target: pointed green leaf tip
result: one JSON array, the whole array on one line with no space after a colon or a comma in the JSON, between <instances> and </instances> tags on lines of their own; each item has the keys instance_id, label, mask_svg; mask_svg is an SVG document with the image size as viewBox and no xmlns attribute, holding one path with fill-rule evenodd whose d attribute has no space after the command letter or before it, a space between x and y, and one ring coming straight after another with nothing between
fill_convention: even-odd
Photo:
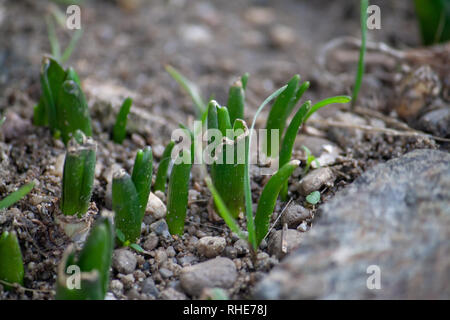
<instances>
[{"instance_id":1,"label":"pointed green leaf tip","mask_svg":"<svg viewBox=\"0 0 450 320\"><path fill-rule=\"evenodd\" d=\"M172 150L175 144L174 141L170 141L168 145L166 147L164 151L158 167L157 173L154 185L154 191L158 190L164 192L165 192L168 172L168 168L170 163Z\"/></svg>"},{"instance_id":2,"label":"pointed green leaf tip","mask_svg":"<svg viewBox=\"0 0 450 320\"><path fill-rule=\"evenodd\" d=\"M23 285L24 271L22 256L19 244L17 238L16 233L12 232L4 231L0 237L0 280L4 281L11 284L16 283ZM12 288L11 287L3 283L4 287L8 290Z\"/></svg>"},{"instance_id":3,"label":"pointed green leaf tip","mask_svg":"<svg viewBox=\"0 0 450 320\"><path fill-rule=\"evenodd\" d=\"M112 225L108 218L101 217L92 228L78 259L76 259L73 246L69 246L65 253L61 262L58 268L58 274L56 294L56 299L61 300L103 300L108 289L109 281L109 274L114 246L114 233ZM78 266L80 273L79 286L77 289L77 281L75 273Z\"/></svg>"},{"instance_id":4,"label":"pointed green leaf tip","mask_svg":"<svg viewBox=\"0 0 450 320\"><path fill-rule=\"evenodd\" d=\"M230 117L230 122L233 124L236 119L244 119L245 100L245 96L244 85L241 80L237 80L230 88L229 91L229 95L227 105Z\"/></svg>"},{"instance_id":5,"label":"pointed green leaf tip","mask_svg":"<svg viewBox=\"0 0 450 320\"><path fill-rule=\"evenodd\" d=\"M127 118L130 111L133 100L130 98L126 98L121 107L117 116L115 124L113 128L113 141L119 144L122 144L126 136L126 132Z\"/></svg>"},{"instance_id":6,"label":"pointed green leaf tip","mask_svg":"<svg viewBox=\"0 0 450 320\"><path fill-rule=\"evenodd\" d=\"M193 102L197 109L197 113L199 116L203 116L206 110L206 106L201 97L200 91L196 85L190 81L184 76L176 69L170 65L166 65L165 69L172 77L190 96Z\"/></svg>"},{"instance_id":7,"label":"pointed green leaf tip","mask_svg":"<svg viewBox=\"0 0 450 320\"><path fill-rule=\"evenodd\" d=\"M166 221L168 225L169 231L172 235L182 235L184 231L184 227L188 201L189 180L192 163L189 161L191 157L189 150L183 150L182 154L178 157L173 166L169 180L167 200L167 214Z\"/></svg>"},{"instance_id":8,"label":"pointed green leaf tip","mask_svg":"<svg viewBox=\"0 0 450 320\"><path fill-rule=\"evenodd\" d=\"M61 210L64 215L74 215L76 214L80 217L86 213L89 207L93 188L95 174L96 152L96 145L93 140L85 136L82 132L78 130L70 141L67 150L64 164L62 184Z\"/></svg>"},{"instance_id":9,"label":"pointed green leaf tip","mask_svg":"<svg viewBox=\"0 0 450 320\"><path fill-rule=\"evenodd\" d=\"M114 174L112 188L112 207L115 213L115 224L116 228L121 230L125 237L125 240L134 243L139 238L141 231L141 225L143 217L143 212L141 209L138 193L131 177L123 169Z\"/></svg>"},{"instance_id":10,"label":"pointed green leaf tip","mask_svg":"<svg viewBox=\"0 0 450 320\"><path fill-rule=\"evenodd\" d=\"M148 146L142 150L139 150L136 155L132 175L132 180L135 186L138 196L139 200L139 204L142 216L144 216L150 192L152 180L153 160L152 150L150 146Z\"/></svg>"},{"instance_id":11,"label":"pointed green leaf tip","mask_svg":"<svg viewBox=\"0 0 450 320\"><path fill-rule=\"evenodd\" d=\"M263 190L259 201L255 218L256 240L257 245L259 245L266 235L269 229L270 219L276 204L276 200L283 185L286 182L293 172L299 165L300 161L296 160L292 160L277 171L269 180Z\"/></svg>"},{"instance_id":12,"label":"pointed green leaf tip","mask_svg":"<svg viewBox=\"0 0 450 320\"><path fill-rule=\"evenodd\" d=\"M21 187L21 188L14 192L9 195L0 201L0 209L8 208L9 207L20 200L34 188L35 182L33 181Z\"/></svg>"}]
</instances>

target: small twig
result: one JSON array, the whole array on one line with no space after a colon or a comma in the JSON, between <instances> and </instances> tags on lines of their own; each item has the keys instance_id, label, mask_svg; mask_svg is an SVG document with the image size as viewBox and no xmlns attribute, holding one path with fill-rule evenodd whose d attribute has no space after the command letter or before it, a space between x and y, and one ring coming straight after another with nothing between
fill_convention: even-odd
<instances>
[{"instance_id":1,"label":"small twig","mask_svg":"<svg viewBox=\"0 0 450 320\"><path fill-rule=\"evenodd\" d=\"M34 289L32 289L24 287L17 283L12 283L2 280L0 280L0 284L2 284L11 287L19 288L25 291L35 292L48 293L52 293L52 290Z\"/></svg>"},{"instance_id":2,"label":"small twig","mask_svg":"<svg viewBox=\"0 0 450 320\"><path fill-rule=\"evenodd\" d=\"M369 132L378 132L383 133L388 135L399 136L422 137L436 140L437 141L450 142L450 139L435 136L416 131L400 131L388 128L384 128L376 127L365 125L358 125L339 122L329 121L310 119L308 123L315 123L320 125L336 127L357 129Z\"/></svg>"},{"instance_id":3,"label":"small twig","mask_svg":"<svg viewBox=\"0 0 450 320\"><path fill-rule=\"evenodd\" d=\"M263 239L264 240L270 233L276 225L279 220L282 216L285 211L289 206L290 204L293 200L291 197L290 199L283 209L282 210L273 224Z\"/></svg>"}]
</instances>

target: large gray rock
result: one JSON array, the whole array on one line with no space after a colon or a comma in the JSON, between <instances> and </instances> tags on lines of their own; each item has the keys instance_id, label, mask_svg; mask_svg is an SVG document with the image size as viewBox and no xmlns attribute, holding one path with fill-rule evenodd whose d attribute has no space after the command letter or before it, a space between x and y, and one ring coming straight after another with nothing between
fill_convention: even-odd
<instances>
[{"instance_id":1,"label":"large gray rock","mask_svg":"<svg viewBox=\"0 0 450 320\"><path fill-rule=\"evenodd\" d=\"M316 298L321 299L428 299L432 298L450 299L450 154L433 150L416 150L401 157L376 166L366 172L324 205L314 227L308 232L298 250L290 255L264 279L255 288L255 298L288 299ZM368 289L375 284L374 275L379 267L381 289Z\"/></svg>"},{"instance_id":2,"label":"large gray rock","mask_svg":"<svg viewBox=\"0 0 450 320\"><path fill-rule=\"evenodd\" d=\"M237 273L235 265L231 259L219 257L192 266L184 267L181 272L180 279L181 286L187 293L193 296L199 296L204 288L210 288L217 287L226 289L232 287L237 278Z\"/></svg>"}]
</instances>

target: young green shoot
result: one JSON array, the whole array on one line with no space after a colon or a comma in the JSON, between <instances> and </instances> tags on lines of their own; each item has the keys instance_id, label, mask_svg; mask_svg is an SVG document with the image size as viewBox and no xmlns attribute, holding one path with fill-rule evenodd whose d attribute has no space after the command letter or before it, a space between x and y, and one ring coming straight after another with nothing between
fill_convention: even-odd
<instances>
[{"instance_id":1,"label":"young green shoot","mask_svg":"<svg viewBox=\"0 0 450 320\"><path fill-rule=\"evenodd\" d=\"M115 213L115 224L117 237L121 244L126 246L135 243L138 239L140 235L142 222L145 212L150 192L153 161L151 147L147 147L137 152L135 159L132 175L132 177L123 170L116 172L113 177L112 192L112 206Z\"/></svg>"},{"instance_id":2,"label":"young green shoot","mask_svg":"<svg viewBox=\"0 0 450 320\"><path fill-rule=\"evenodd\" d=\"M86 99L82 91L79 78L75 71L71 68L64 70L55 59L44 57L41 70L41 81L42 95L38 104L34 109L34 124L39 125L48 125L55 137L61 136L66 145L76 130L82 130L86 136L92 136L91 121L87 104Z\"/></svg>"},{"instance_id":3,"label":"young green shoot","mask_svg":"<svg viewBox=\"0 0 450 320\"><path fill-rule=\"evenodd\" d=\"M312 153L307 147L303 145L302 148L304 150L306 157L306 166L305 166L303 174L306 175L309 171L310 167L313 162L315 163L317 167L320 167L320 164L316 158Z\"/></svg>"},{"instance_id":4,"label":"young green shoot","mask_svg":"<svg viewBox=\"0 0 450 320\"><path fill-rule=\"evenodd\" d=\"M364 61L366 49L367 27L367 11L369 3L369 0L361 0L360 5L360 13L361 35L361 42L359 58L357 72L355 78L355 83L353 88L352 103L352 108L354 108L356 104L358 96L362 82L365 66L365 62Z\"/></svg>"},{"instance_id":5,"label":"young green shoot","mask_svg":"<svg viewBox=\"0 0 450 320\"><path fill-rule=\"evenodd\" d=\"M319 191L313 191L307 196L306 197L307 204L308 203L312 205L315 205L320 201L321 195Z\"/></svg>"},{"instance_id":6,"label":"young green shoot","mask_svg":"<svg viewBox=\"0 0 450 320\"><path fill-rule=\"evenodd\" d=\"M183 236L188 200L189 182L190 172L192 164L190 152L186 150L183 150L174 163L169 180L167 199L167 212L166 221L168 225L169 231L172 235L176 235Z\"/></svg>"},{"instance_id":7,"label":"young green shoot","mask_svg":"<svg viewBox=\"0 0 450 320\"><path fill-rule=\"evenodd\" d=\"M170 141L169 143L164 150L158 168L154 185L153 187L154 191L158 190L162 192L166 192L166 185L168 173L168 169L170 164L171 159L171 155L173 148L175 145L174 141Z\"/></svg>"},{"instance_id":8,"label":"young green shoot","mask_svg":"<svg viewBox=\"0 0 450 320\"><path fill-rule=\"evenodd\" d=\"M101 217L95 224L90 233L77 259L75 253L74 246L70 245L65 252L58 268L58 276L56 286L56 300L104 300L109 284L109 274L114 246L114 232L113 227L108 218ZM73 280L70 276L77 269L81 272L80 279Z\"/></svg>"},{"instance_id":9,"label":"young green shoot","mask_svg":"<svg viewBox=\"0 0 450 320\"><path fill-rule=\"evenodd\" d=\"M128 97L123 103L121 107L117 116L115 124L113 128L113 141L119 144L122 144L126 136L126 132L127 118L130 111L133 100L132 99Z\"/></svg>"},{"instance_id":10,"label":"young green shoot","mask_svg":"<svg viewBox=\"0 0 450 320\"><path fill-rule=\"evenodd\" d=\"M233 123L237 119L244 119L245 99L245 92L244 85L242 79L238 80L230 87L227 105L230 117L230 122ZM248 74L243 76L245 82L248 78Z\"/></svg>"},{"instance_id":11,"label":"young green shoot","mask_svg":"<svg viewBox=\"0 0 450 320\"><path fill-rule=\"evenodd\" d=\"M0 209L4 209L9 207L14 204L20 200L32 190L35 185L34 181L31 182L23 186L16 191L10 194L0 201Z\"/></svg>"},{"instance_id":12,"label":"young green shoot","mask_svg":"<svg viewBox=\"0 0 450 320\"><path fill-rule=\"evenodd\" d=\"M279 130L279 137L280 141L286 125L286 121L292 111L299 100L300 100L304 93L309 87L309 82L304 82L300 85L300 76L297 74L292 77L284 90L276 99L269 113L266 125L267 132L266 151L267 155L274 157L278 157L278 150L272 150L272 130Z\"/></svg>"},{"instance_id":13,"label":"young green shoot","mask_svg":"<svg viewBox=\"0 0 450 320\"><path fill-rule=\"evenodd\" d=\"M24 272L24 268L21 250L18 241L17 237L15 232L4 231L0 237L0 284L4 285L6 290L11 289L12 285L16 283L23 286Z\"/></svg>"},{"instance_id":14,"label":"young green shoot","mask_svg":"<svg viewBox=\"0 0 450 320\"><path fill-rule=\"evenodd\" d=\"M202 118L206 110L206 105L201 97L199 88L195 84L189 80L184 76L176 69L170 65L166 65L165 69L180 86L188 93L197 109L197 115Z\"/></svg>"},{"instance_id":15,"label":"young green shoot","mask_svg":"<svg viewBox=\"0 0 450 320\"><path fill-rule=\"evenodd\" d=\"M142 212L142 217L145 213L145 212L150 192L152 179L153 159L152 150L150 146L146 146L143 150L139 150L136 155L133 169L132 174L132 180L135 186L138 195L140 208Z\"/></svg>"},{"instance_id":16,"label":"young green shoot","mask_svg":"<svg viewBox=\"0 0 450 320\"><path fill-rule=\"evenodd\" d=\"M282 167L289 162L291 158L294 145L297 134L301 127L304 119L311 106L311 101L306 101L299 109L294 116L287 129L283 139L281 148L280 152L279 163L279 167ZM287 199L288 187L287 182L283 185L280 193L281 199L286 202Z\"/></svg>"},{"instance_id":17,"label":"young green shoot","mask_svg":"<svg viewBox=\"0 0 450 320\"><path fill-rule=\"evenodd\" d=\"M69 143L66 154L63 171L61 205L61 210L64 215L78 215L79 218L86 213L89 207L93 188L95 172L96 156L96 144L92 139L85 136L79 129Z\"/></svg>"}]
</instances>

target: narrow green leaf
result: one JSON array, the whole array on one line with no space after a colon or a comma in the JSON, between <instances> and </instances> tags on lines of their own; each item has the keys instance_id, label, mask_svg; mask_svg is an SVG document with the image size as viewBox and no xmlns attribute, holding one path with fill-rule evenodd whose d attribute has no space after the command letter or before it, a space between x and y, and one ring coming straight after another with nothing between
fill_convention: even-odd
<instances>
[{"instance_id":1,"label":"narrow green leaf","mask_svg":"<svg viewBox=\"0 0 450 320\"><path fill-rule=\"evenodd\" d=\"M79 77L75 70L71 67L68 67L66 71L66 76L65 80L71 80L75 82L80 88L81 86L81 82Z\"/></svg>"},{"instance_id":2,"label":"narrow green leaf","mask_svg":"<svg viewBox=\"0 0 450 320\"><path fill-rule=\"evenodd\" d=\"M122 243L124 243L126 241L124 233L119 229L116 229L116 235L118 240Z\"/></svg>"},{"instance_id":3,"label":"narrow green leaf","mask_svg":"<svg viewBox=\"0 0 450 320\"><path fill-rule=\"evenodd\" d=\"M150 192L152 180L153 160L152 150L150 146L148 146L142 150L139 150L136 155L132 175L132 179L135 186L138 195L140 208L142 212L142 217L144 216Z\"/></svg>"},{"instance_id":4,"label":"narrow green leaf","mask_svg":"<svg viewBox=\"0 0 450 320\"><path fill-rule=\"evenodd\" d=\"M21 250L17 238L16 233L12 232L4 231L0 237L0 280L5 281L9 283L17 283L23 286L24 269ZM8 285L4 285L6 290L12 289Z\"/></svg>"},{"instance_id":5,"label":"narrow green leaf","mask_svg":"<svg viewBox=\"0 0 450 320\"><path fill-rule=\"evenodd\" d=\"M314 104L310 109L305 117L302 123L306 123L310 116L316 112L316 111L325 106L336 103L341 103L339 104L347 103L351 101L351 97L347 96L333 96L335 97L330 97L322 100Z\"/></svg>"},{"instance_id":6,"label":"narrow green leaf","mask_svg":"<svg viewBox=\"0 0 450 320\"><path fill-rule=\"evenodd\" d=\"M60 61L61 57L61 51L59 42L56 34L55 25L51 17L52 16L46 16L45 19L46 20L48 36L51 48L52 56L58 61Z\"/></svg>"},{"instance_id":7,"label":"narrow green leaf","mask_svg":"<svg viewBox=\"0 0 450 320\"><path fill-rule=\"evenodd\" d=\"M178 70L173 67L169 65L166 65L165 70L171 75L173 79L177 81L180 86L189 94L195 105L197 109L197 115L202 116L206 110L206 106L201 97L199 91L198 87L181 74Z\"/></svg>"},{"instance_id":8,"label":"narrow green leaf","mask_svg":"<svg viewBox=\"0 0 450 320\"><path fill-rule=\"evenodd\" d=\"M267 143L266 141L267 154L271 156L276 157L277 155L273 154L272 149L271 143L272 129L279 130L279 135L281 140L285 125L285 122L291 111L293 107L292 102L295 101L296 94L299 89L300 76L297 74L295 74L288 83L286 89L278 96L270 110L266 125L267 133Z\"/></svg>"},{"instance_id":9,"label":"narrow green leaf","mask_svg":"<svg viewBox=\"0 0 450 320\"><path fill-rule=\"evenodd\" d=\"M83 29L79 29L74 32L68 45L64 51L60 59L61 63L64 63L68 61L74 50L83 33Z\"/></svg>"},{"instance_id":10,"label":"narrow green leaf","mask_svg":"<svg viewBox=\"0 0 450 320\"><path fill-rule=\"evenodd\" d=\"M245 97L245 93L242 81L238 80L230 87L227 105L230 117L230 122L233 124L236 119L244 119Z\"/></svg>"},{"instance_id":11,"label":"narrow green leaf","mask_svg":"<svg viewBox=\"0 0 450 320\"><path fill-rule=\"evenodd\" d=\"M227 137L230 132L231 131L227 131L233 128L232 127L229 114L227 107L219 107L217 108L218 128L221 132L223 137Z\"/></svg>"},{"instance_id":12,"label":"narrow green leaf","mask_svg":"<svg viewBox=\"0 0 450 320\"><path fill-rule=\"evenodd\" d=\"M126 136L126 132L127 118L130 111L133 100L131 98L127 98L123 103L117 116L115 124L113 128L113 141L119 144L123 144L122 143Z\"/></svg>"},{"instance_id":13,"label":"narrow green leaf","mask_svg":"<svg viewBox=\"0 0 450 320\"><path fill-rule=\"evenodd\" d=\"M224 220L232 232L236 233L241 239L248 240L248 239L241 230L238 225L233 216L227 207L211 180L208 176L205 180L208 188L213 196L215 204L219 214Z\"/></svg>"},{"instance_id":14,"label":"narrow green leaf","mask_svg":"<svg viewBox=\"0 0 450 320\"><path fill-rule=\"evenodd\" d=\"M246 89L249 76L249 73L245 73L241 78L242 87L245 91Z\"/></svg>"},{"instance_id":15,"label":"narrow green leaf","mask_svg":"<svg viewBox=\"0 0 450 320\"><path fill-rule=\"evenodd\" d=\"M34 188L35 182L33 181L23 186L16 191L10 194L6 197L0 201L0 209L8 208L9 207L15 203L20 200Z\"/></svg>"},{"instance_id":16,"label":"narrow green leaf","mask_svg":"<svg viewBox=\"0 0 450 320\"><path fill-rule=\"evenodd\" d=\"M126 241L133 243L138 239L141 233L141 225L143 218L142 212L140 206L138 194L132 179L124 170L115 173L113 177L112 192L112 207L115 213L115 227L121 230L125 236Z\"/></svg>"},{"instance_id":17,"label":"narrow green leaf","mask_svg":"<svg viewBox=\"0 0 450 320\"><path fill-rule=\"evenodd\" d=\"M220 107L216 101L215 100L211 100L208 105L207 124L207 128L210 129L217 129L219 128L218 119L217 108Z\"/></svg>"},{"instance_id":18,"label":"narrow green leaf","mask_svg":"<svg viewBox=\"0 0 450 320\"><path fill-rule=\"evenodd\" d=\"M297 160L293 160L286 164L275 173L267 183L263 190L258 203L255 219L256 233L256 244L258 246L269 230L270 218L273 213L278 195L283 185L288 179L296 168L299 166L300 162Z\"/></svg>"},{"instance_id":19,"label":"narrow green leaf","mask_svg":"<svg viewBox=\"0 0 450 320\"><path fill-rule=\"evenodd\" d=\"M252 202L251 190L250 179L250 151L252 139L252 134L257 118L259 114L270 101L278 96L282 92L286 89L286 85L277 90L268 97L264 101L259 107L253 118L252 124L249 133L248 144L246 145L245 160L244 187L246 208L246 212L247 228L249 235L249 242L253 247L254 250L257 250L258 246L256 239L256 234L254 221L253 217Z\"/></svg>"},{"instance_id":20,"label":"narrow green leaf","mask_svg":"<svg viewBox=\"0 0 450 320\"><path fill-rule=\"evenodd\" d=\"M167 213L166 220L171 234L174 235L176 234L181 236L183 234L188 200L189 180L192 163L185 163L187 159L191 157L189 151L183 149L183 152L173 166L169 180L167 200Z\"/></svg>"},{"instance_id":21,"label":"narrow green leaf","mask_svg":"<svg viewBox=\"0 0 450 320\"><path fill-rule=\"evenodd\" d=\"M74 137L70 140L66 154L63 171L61 206L61 211L66 215L73 215L77 214L80 217L86 213L89 207L94 184L96 157L96 143L91 139L86 137L78 130ZM78 140L81 135L81 144Z\"/></svg>"},{"instance_id":22,"label":"narrow green leaf","mask_svg":"<svg viewBox=\"0 0 450 320\"><path fill-rule=\"evenodd\" d=\"M66 73L63 68L59 65L57 61L53 59L48 57L44 57L41 68L41 76L40 76L43 101L45 109L45 113L48 118L47 122L53 134L58 128L57 115L57 101L60 90L63 82L66 77Z\"/></svg>"},{"instance_id":23,"label":"narrow green leaf","mask_svg":"<svg viewBox=\"0 0 450 320\"><path fill-rule=\"evenodd\" d=\"M58 96L57 110L56 117L57 115L58 128L61 132L62 140L66 145L76 130L81 130L87 136L92 136L91 120L88 107L84 93L75 81L71 80L66 80L61 87Z\"/></svg>"},{"instance_id":24,"label":"narrow green leaf","mask_svg":"<svg viewBox=\"0 0 450 320\"><path fill-rule=\"evenodd\" d=\"M158 167L157 173L154 185L153 187L155 191L158 190L165 192L169 165L170 163L172 150L175 145L174 141L170 141L168 145L166 147L164 151Z\"/></svg>"},{"instance_id":25,"label":"narrow green leaf","mask_svg":"<svg viewBox=\"0 0 450 320\"><path fill-rule=\"evenodd\" d=\"M303 120L308 111L311 106L311 102L308 100L303 104L294 116L284 135L283 142L281 148L279 162L279 167L282 167L289 162L292 156L293 147L299 130L303 122ZM284 183L280 194L283 201L286 201L288 188L287 183Z\"/></svg>"},{"instance_id":26,"label":"narrow green leaf","mask_svg":"<svg viewBox=\"0 0 450 320\"><path fill-rule=\"evenodd\" d=\"M142 247L135 243L131 243L133 244L130 244L130 248L134 249L135 251L140 253L144 252L144 249Z\"/></svg>"}]
</instances>

